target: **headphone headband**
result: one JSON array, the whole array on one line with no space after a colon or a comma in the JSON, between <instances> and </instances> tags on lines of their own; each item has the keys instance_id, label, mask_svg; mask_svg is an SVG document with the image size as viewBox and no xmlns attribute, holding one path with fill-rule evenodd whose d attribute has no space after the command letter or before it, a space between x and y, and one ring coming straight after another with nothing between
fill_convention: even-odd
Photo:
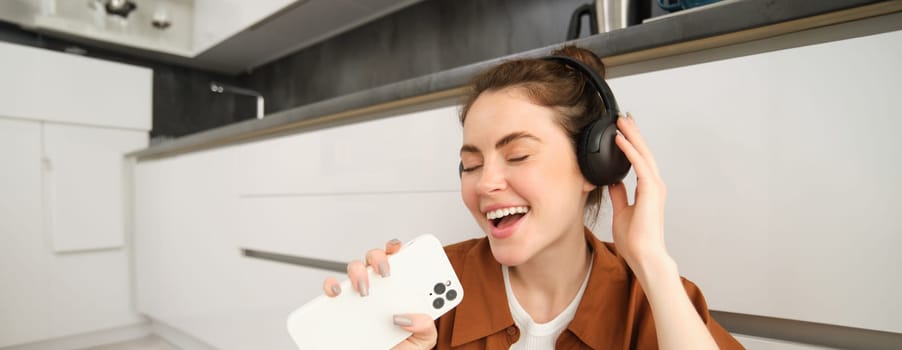
<instances>
[{"instance_id":1,"label":"headphone headband","mask_svg":"<svg viewBox=\"0 0 902 350\"><path fill-rule=\"evenodd\" d=\"M619 108L614 97L611 89L602 77L593 69L581 61L565 56L548 56L541 59L563 64L580 72L587 77L590 84L595 88L602 100L605 110L604 116L611 118L616 118L619 113Z\"/></svg>"}]
</instances>

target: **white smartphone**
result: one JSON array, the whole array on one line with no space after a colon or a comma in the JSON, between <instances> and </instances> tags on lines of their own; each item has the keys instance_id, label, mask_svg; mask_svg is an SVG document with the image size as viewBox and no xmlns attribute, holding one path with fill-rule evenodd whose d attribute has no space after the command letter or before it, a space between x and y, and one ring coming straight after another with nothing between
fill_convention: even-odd
<instances>
[{"instance_id":1,"label":"white smartphone","mask_svg":"<svg viewBox=\"0 0 902 350\"><path fill-rule=\"evenodd\" d=\"M396 253L388 257L391 274L386 278L379 276L372 267L368 267L369 279L369 295L363 298L352 287L350 279L341 282L341 294L334 298L322 295L308 302L290 314L287 321L287 327L290 335L300 350L337 349L389 349L407 338L412 334L393 324L393 315L398 314L417 313L426 314L435 319L457 306L464 297L464 292L439 240L431 235L422 235L407 243Z\"/></svg>"}]
</instances>

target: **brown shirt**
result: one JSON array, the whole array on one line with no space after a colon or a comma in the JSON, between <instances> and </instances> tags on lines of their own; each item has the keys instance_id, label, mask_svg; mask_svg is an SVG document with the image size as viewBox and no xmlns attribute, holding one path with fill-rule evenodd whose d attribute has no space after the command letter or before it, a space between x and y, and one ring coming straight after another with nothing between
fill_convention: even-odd
<instances>
[{"instance_id":1,"label":"brown shirt","mask_svg":"<svg viewBox=\"0 0 902 350\"><path fill-rule=\"evenodd\" d=\"M622 258L617 253L613 244L599 241L587 228L586 238L594 252L593 264L586 289L573 319L556 341L556 349L657 349L656 331L650 307L638 281ZM500 265L492 255L487 238L468 240L444 248L456 272L464 290L464 298L460 305L437 320L438 339L436 349L442 350L449 349L469 350L478 349L508 349L519 337L519 330L515 325L509 309ZM703 295L691 281L681 279L690 299L721 349L744 349L741 345L709 315Z\"/></svg>"}]
</instances>

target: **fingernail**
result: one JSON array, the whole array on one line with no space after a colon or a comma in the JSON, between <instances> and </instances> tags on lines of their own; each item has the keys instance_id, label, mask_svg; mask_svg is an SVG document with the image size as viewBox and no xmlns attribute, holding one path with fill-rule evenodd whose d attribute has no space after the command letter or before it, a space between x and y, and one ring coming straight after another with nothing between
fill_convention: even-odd
<instances>
[{"instance_id":1,"label":"fingernail","mask_svg":"<svg viewBox=\"0 0 902 350\"><path fill-rule=\"evenodd\" d=\"M361 279L359 280L358 281L358 289L361 296L366 297L368 294L368 286L366 280L362 279Z\"/></svg>"},{"instance_id":2,"label":"fingernail","mask_svg":"<svg viewBox=\"0 0 902 350\"><path fill-rule=\"evenodd\" d=\"M389 243L393 245L397 245L401 244L401 241L400 240L395 238L395 239L390 240Z\"/></svg>"},{"instance_id":3,"label":"fingernail","mask_svg":"<svg viewBox=\"0 0 902 350\"><path fill-rule=\"evenodd\" d=\"M382 277L389 277L390 275L390 271L387 263L385 262L380 262L379 265L379 269Z\"/></svg>"},{"instance_id":4,"label":"fingernail","mask_svg":"<svg viewBox=\"0 0 902 350\"><path fill-rule=\"evenodd\" d=\"M394 324L404 327L413 325L413 321L409 318L401 315L395 315L394 314L393 319Z\"/></svg>"},{"instance_id":5,"label":"fingernail","mask_svg":"<svg viewBox=\"0 0 902 350\"><path fill-rule=\"evenodd\" d=\"M331 290L336 296L340 294L341 293L341 289L339 285L337 284L335 284L331 286Z\"/></svg>"}]
</instances>

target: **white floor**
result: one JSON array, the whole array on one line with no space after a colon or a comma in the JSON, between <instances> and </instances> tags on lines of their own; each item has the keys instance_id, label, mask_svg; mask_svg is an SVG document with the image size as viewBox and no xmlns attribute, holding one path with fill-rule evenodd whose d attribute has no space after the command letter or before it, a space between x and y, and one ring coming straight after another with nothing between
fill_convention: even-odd
<instances>
[{"instance_id":1,"label":"white floor","mask_svg":"<svg viewBox=\"0 0 902 350\"><path fill-rule=\"evenodd\" d=\"M161 338L157 336L153 335L134 340L106 345L97 347L86 348L80 350L178 350L178 349Z\"/></svg>"}]
</instances>

